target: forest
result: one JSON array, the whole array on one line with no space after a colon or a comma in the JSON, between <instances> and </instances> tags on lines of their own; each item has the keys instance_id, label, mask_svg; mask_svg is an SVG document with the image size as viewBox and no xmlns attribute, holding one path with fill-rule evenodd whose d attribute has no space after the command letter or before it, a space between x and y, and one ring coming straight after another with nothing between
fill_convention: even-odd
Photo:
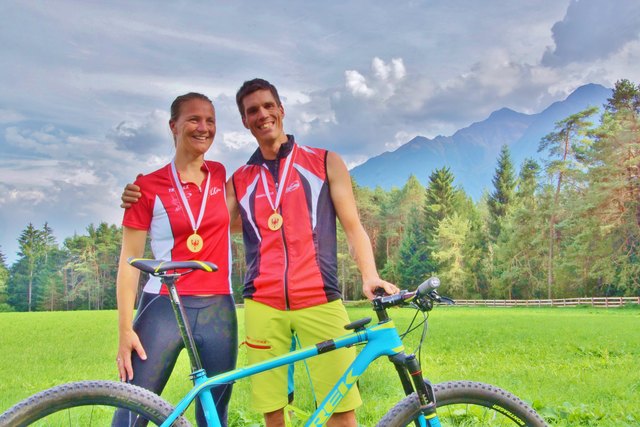
<instances>
[{"instance_id":1,"label":"forest","mask_svg":"<svg viewBox=\"0 0 640 427\"><path fill-rule=\"evenodd\" d=\"M353 184L361 220L371 239L378 268L382 277L404 288L414 287L430 275L438 275L443 283L442 293L455 298L476 299L518 299L640 295L640 86L628 80L619 80L605 106L593 106L557 122L554 130L539 141L540 160L528 159L521 165L513 165L508 146L503 146L493 171L492 188L476 202L454 183L455 178L447 166L432 171L425 187L412 175L402 188L372 189ZM116 308L115 284L121 239L121 227L104 223L88 226L86 234L71 236L58 244L48 223L40 227L30 224L20 233L18 259L8 267L5 254L0 251L0 311L98 310ZM345 300L361 299L361 282L343 233L339 229L338 250L338 272ZM244 268L244 257L241 235L233 235L233 291L240 303Z\"/></svg>"}]
</instances>

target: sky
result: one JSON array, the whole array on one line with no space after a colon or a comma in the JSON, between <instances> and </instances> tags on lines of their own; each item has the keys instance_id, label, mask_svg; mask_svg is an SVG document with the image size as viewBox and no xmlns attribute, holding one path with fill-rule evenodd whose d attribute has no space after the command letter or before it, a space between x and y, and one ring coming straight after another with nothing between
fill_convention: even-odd
<instances>
[{"instance_id":1,"label":"sky","mask_svg":"<svg viewBox=\"0 0 640 427\"><path fill-rule=\"evenodd\" d=\"M277 86L285 108L285 132L294 134L299 143L338 151L350 168L386 151L392 151L416 136L450 135L504 106L525 113L537 113L585 83L597 83L611 88L622 77L640 83L640 2L636 0L459 0L357 0L345 2L244 1L68 0L5 0L0 3L0 247L9 265L17 259L18 237L30 222L40 229L47 221L61 245L65 237L84 233L88 224L121 224L120 196L123 186L139 173L148 173L171 161L174 147L168 125L169 107L175 97L194 90L209 95L216 107L217 135L207 158L224 162L229 176L258 146L242 125L234 97L243 81L263 77Z\"/></svg>"}]
</instances>

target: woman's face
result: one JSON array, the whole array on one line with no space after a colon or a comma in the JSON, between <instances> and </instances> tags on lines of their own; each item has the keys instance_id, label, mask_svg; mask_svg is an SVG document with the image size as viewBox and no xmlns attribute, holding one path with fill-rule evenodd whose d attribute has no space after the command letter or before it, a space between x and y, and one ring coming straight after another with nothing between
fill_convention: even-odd
<instances>
[{"instance_id":1,"label":"woman's face","mask_svg":"<svg viewBox=\"0 0 640 427\"><path fill-rule=\"evenodd\" d=\"M197 155L204 155L212 144L216 131L215 111L212 104L206 100L196 99L192 99L183 103L180 107L180 113L177 120L169 122L171 130L174 136L176 144L176 150Z\"/></svg>"}]
</instances>

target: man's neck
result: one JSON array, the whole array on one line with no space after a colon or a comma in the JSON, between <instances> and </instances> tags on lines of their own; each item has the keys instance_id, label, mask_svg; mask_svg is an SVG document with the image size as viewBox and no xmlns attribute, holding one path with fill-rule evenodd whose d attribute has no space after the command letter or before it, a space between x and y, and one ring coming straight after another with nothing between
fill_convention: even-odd
<instances>
[{"instance_id":1,"label":"man's neck","mask_svg":"<svg viewBox=\"0 0 640 427\"><path fill-rule=\"evenodd\" d=\"M282 136L275 140L267 141L258 141L259 147L262 155L265 160L272 160L276 159L281 146L288 141L288 137L283 132Z\"/></svg>"}]
</instances>

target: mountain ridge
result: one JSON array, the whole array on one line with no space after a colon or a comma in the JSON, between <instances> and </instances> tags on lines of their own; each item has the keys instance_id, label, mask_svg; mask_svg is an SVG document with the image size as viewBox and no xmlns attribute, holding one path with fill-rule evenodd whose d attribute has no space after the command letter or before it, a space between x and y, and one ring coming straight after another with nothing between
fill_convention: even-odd
<instances>
[{"instance_id":1,"label":"mountain ridge","mask_svg":"<svg viewBox=\"0 0 640 427\"><path fill-rule=\"evenodd\" d=\"M612 94L612 89L596 84L591 83L579 87L561 101L556 101L538 113L532 114L521 113L506 107L501 108L493 112L484 120L472 123L448 136L439 135L434 138L417 136L393 151L380 154L351 169L351 174L358 185L372 188L379 186L386 190L395 187L401 188L412 173L423 185L427 185L429 176L433 170L446 166L450 168L455 177L454 184L464 189L476 201L485 189L490 191L492 179L501 147L506 144L510 149L514 166L518 172L522 163L527 157L540 161L543 155L537 152L539 141L547 134L554 131L555 123L590 106L602 106ZM397 165L404 165L400 169Z\"/></svg>"}]
</instances>

